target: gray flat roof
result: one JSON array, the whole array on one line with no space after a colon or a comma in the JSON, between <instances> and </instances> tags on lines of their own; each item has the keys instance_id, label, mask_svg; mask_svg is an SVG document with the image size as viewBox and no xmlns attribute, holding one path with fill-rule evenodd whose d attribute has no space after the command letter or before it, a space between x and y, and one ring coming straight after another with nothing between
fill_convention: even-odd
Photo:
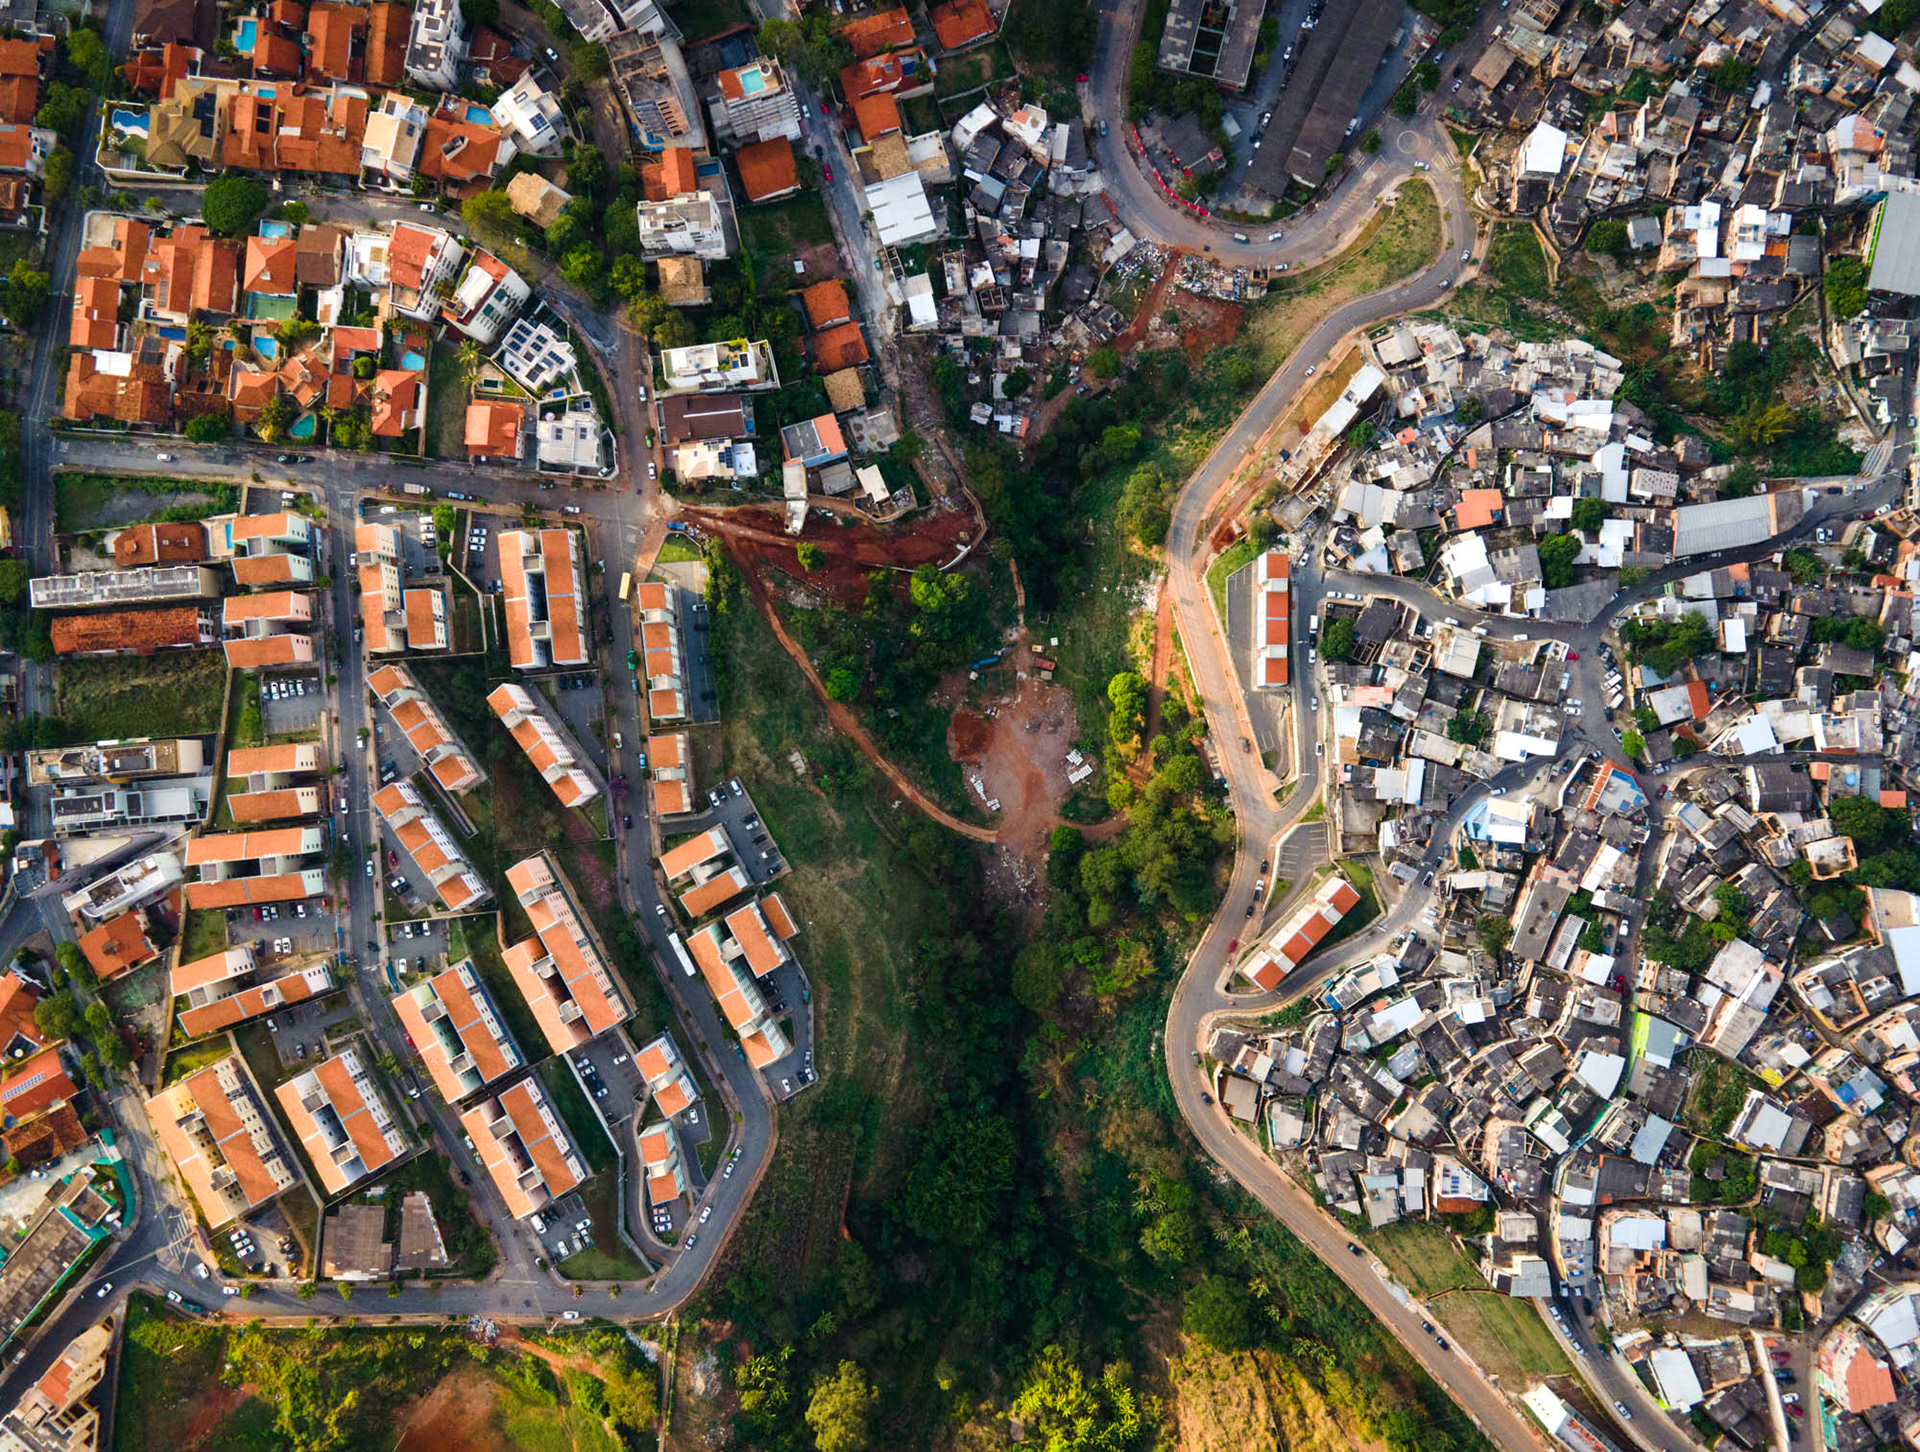
<instances>
[{"instance_id":1,"label":"gray flat roof","mask_svg":"<svg viewBox=\"0 0 1920 1452\"><path fill-rule=\"evenodd\" d=\"M1912 296L1920 295L1920 195L1895 191L1886 197L1876 227L1868 285L1870 290Z\"/></svg>"}]
</instances>

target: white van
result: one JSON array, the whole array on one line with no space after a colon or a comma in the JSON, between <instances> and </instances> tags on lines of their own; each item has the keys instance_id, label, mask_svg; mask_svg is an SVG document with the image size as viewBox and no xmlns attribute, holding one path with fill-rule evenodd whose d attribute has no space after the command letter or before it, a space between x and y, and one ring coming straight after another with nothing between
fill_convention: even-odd
<instances>
[{"instance_id":1,"label":"white van","mask_svg":"<svg viewBox=\"0 0 1920 1452\"><path fill-rule=\"evenodd\" d=\"M1316 614L1310 616L1308 627L1309 633L1317 633L1318 629L1318 618Z\"/></svg>"}]
</instances>

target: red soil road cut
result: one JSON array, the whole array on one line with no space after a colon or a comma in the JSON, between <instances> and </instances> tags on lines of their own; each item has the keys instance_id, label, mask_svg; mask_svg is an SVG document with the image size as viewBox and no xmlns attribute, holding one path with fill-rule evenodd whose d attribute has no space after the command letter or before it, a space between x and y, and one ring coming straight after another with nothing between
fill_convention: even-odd
<instances>
[{"instance_id":1,"label":"red soil road cut","mask_svg":"<svg viewBox=\"0 0 1920 1452\"><path fill-rule=\"evenodd\" d=\"M975 534L974 522L964 510L923 511L902 524L883 528L864 523L845 525L820 520L810 513L799 536L786 535L779 511L752 507L721 511L690 509L683 516L687 521L726 540L731 553L749 577L770 566L848 603L856 603L865 597L867 573L878 568L911 570L923 564L944 565L955 559ZM809 574L798 569L794 546L802 541L818 546L825 558L824 566Z\"/></svg>"},{"instance_id":2,"label":"red soil road cut","mask_svg":"<svg viewBox=\"0 0 1920 1452\"><path fill-rule=\"evenodd\" d=\"M1245 311L1242 306L1221 300L1183 291L1177 296L1175 305L1182 318L1181 345L1190 363L1197 366L1212 352L1231 343L1238 337Z\"/></svg>"}]
</instances>

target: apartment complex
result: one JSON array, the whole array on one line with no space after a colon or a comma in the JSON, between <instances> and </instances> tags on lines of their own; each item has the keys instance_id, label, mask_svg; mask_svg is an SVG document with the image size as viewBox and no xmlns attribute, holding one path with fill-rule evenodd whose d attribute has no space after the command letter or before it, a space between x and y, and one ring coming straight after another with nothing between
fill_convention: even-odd
<instances>
[{"instance_id":1,"label":"apartment complex","mask_svg":"<svg viewBox=\"0 0 1920 1452\"><path fill-rule=\"evenodd\" d=\"M317 741L283 743L264 747L232 749L228 754L226 772L228 780L244 782L244 791L231 792L227 798L228 810L237 824L247 825L314 815L325 809L320 783L301 779L317 777L322 771Z\"/></svg>"},{"instance_id":2,"label":"apartment complex","mask_svg":"<svg viewBox=\"0 0 1920 1452\"><path fill-rule=\"evenodd\" d=\"M457 739L443 716L403 664L387 664L369 674L368 685L442 789L450 793L463 793L480 784L483 778L464 744Z\"/></svg>"},{"instance_id":3,"label":"apartment complex","mask_svg":"<svg viewBox=\"0 0 1920 1452\"><path fill-rule=\"evenodd\" d=\"M670 1118L684 1111L699 1100L698 1091L677 1046L670 1035L664 1032L639 1048L634 1055L634 1062L645 1079L656 1106L663 1115Z\"/></svg>"},{"instance_id":4,"label":"apartment complex","mask_svg":"<svg viewBox=\"0 0 1920 1452\"><path fill-rule=\"evenodd\" d=\"M325 892L326 829L318 824L237 832L204 834L187 842L185 866L198 870L199 880L186 885L186 903L194 909L213 909L289 901L318 896Z\"/></svg>"},{"instance_id":5,"label":"apartment complex","mask_svg":"<svg viewBox=\"0 0 1920 1452\"><path fill-rule=\"evenodd\" d=\"M337 1195L403 1157L409 1150L408 1135L393 1115L359 1047L349 1047L280 1085L274 1093L328 1195Z\"/></svg>"},{"instance_id":6,"label":"apartment complex","mask_svg":"<svg viewBox=\"0 0 1920 1452\"><path fill-rule=\"evenodd\" d=\"M641 620L641 643L649 719L654 722L685 720L689 713L682 637L680 629L677 587L667 583L651 581L640 584L635 597Z\"/></svg>"},{"instance_id":7,"label":"apartment complex","mask_svg":"<svg viewBox=\"0 0 1920 1452\"><path fill-rule=\"evenodd\" d=\"M513 1217L524 1218L581 1184L587 1176L582 1159L537 1079L528 1077L462 1113L461 1122Z\"/></svg>"},{"instance_id":8,"label":"apartment complex","mask_svg":"<svg viewBox=\"0 0 1920 1452\"><path fill-rule=\"evenodd\" d=\"M523 1058L491 996L468 959L397 995L391 1003L443 1098L451 1105L523 1065Z\"/></svg>"},{"instance_id":9,"label":"apartment complex","mask_svg":"<svg viewBox=\"0 0 1920 1452\"><path fill-rule=\"evenodd\" d=\"M751 879L739 861L726 825L716 825L661 855L659 863L670 886L689 881L678 900L683 911L696 920L751 887Z\"/></svg>"},{"instance_id":10,"label":"apartment complex","mask_svg":"<svg viewBox=\"0 0 1920 1452\"><path fill-rule=\"evenodd\" d=\"M663 818L692 812L696 806L689 737L682 733L654 734L648 738L647 747L651 778L650 783L655 813Z\"/></svg>"},{"instance_id":11,"label":"apartment complex","mask_svg":"<svg viewBox=\"0 0 1920 1452\"><path fill-rule=\"evenodd\" d=\"M390 783L373 796L373 804L422 877L432 885L442 905L450 912L463 912L479 907L491 899L491 893L439 819L427 806L411 780L400 780Z\"/></svg>"},{"instance_id":12,"label":"apartment complex","mask_svg":"<svg viewBox=\"0 0 1920 1452\"><path fill-rule=\"evenodd\" d=\"M552 858L545 852L512 865L507 874L508 885L534 925L535 936L510 946L502 956L554 1052L565 1053L620 1024L631 1011L596 938Z\"/></svg>"},{"instance_id":13,"label":"apartment complex","mask_svg":"<svg viewBox=\"0 0 1920 1452\"><path fill-rule=\"evenodd\" d=\"M215 1230L293 1187L297 1178L271 1127L271 1122L238 1055L231 1054L168 1087L146 1101L145 1108L157 1135L210 1227Z\"/></svg>"},{"instance_id":14,"label":"apartment complex","mask_svg":"<svg viewBox=\"0 0 1920 1452\"><path fill-rule=\"evenodd\" d=\"M510 530L497 537L510 662L518 671L587 665L592 655L587 638L588 611L581 537L572 530L556 528L540 530Z\"/></svg>"},{"instance_id":15,"label":"apartment complex","mask_svg":"<svg viewBox=\"0 0 1920 1452\"><path fill-rule=\"evenodd\" d=\"M1274 550L1263 553L1256 562L1254 581L1255 619L1254 661L1254 686L1260 690L1278 690L1287 687L1290 678L1289 637L1291 612L1290 561L1286 551Z\"/></svg>"},{"instance_id":16,"label":"apartment complex","mask_svg":"<svg viewBox=\"0 0 1920 1452\"><path fill-rule=\"evenodd\" d=\"M490 707L564 806L579 807L602 794L596 776L580 752L569 731L540 695L510 681L497 687L487 698Z\"/></svg>"},{"instance_id":17,"label":"apartment complex","mask_svg":"<svg viewBox=\"0 0 1920 1452\"><path fill-rule=\"evenodd\" d=\"M197 1039L232 1027L236 1024L330 992L334 984L325 962L314 962L276 975L257 959L255 947L243 944L195 961L174 966L169 975L169 989L175 999L184 1001L179 1014L179 1025L189 1038Z\"/></svg>"}]
</instances>

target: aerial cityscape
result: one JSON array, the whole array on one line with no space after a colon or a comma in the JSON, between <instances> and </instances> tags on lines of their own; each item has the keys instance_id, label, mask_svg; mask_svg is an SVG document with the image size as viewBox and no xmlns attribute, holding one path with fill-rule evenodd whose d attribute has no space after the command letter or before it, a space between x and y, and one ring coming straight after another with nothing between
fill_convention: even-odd
<instances>
[{"instance_id":1,"label":"aerial cityscape","mask_svg":"<svg viewBox=\"0 0 1920 1452\"><path fill-rule=\"evenodd\" d=\"M1886 1452L1920 1426L1920 0L269 0L5 0L0 46L0 1452L695 1452L986 1452Z\"/></svg>"}]
</instances>

